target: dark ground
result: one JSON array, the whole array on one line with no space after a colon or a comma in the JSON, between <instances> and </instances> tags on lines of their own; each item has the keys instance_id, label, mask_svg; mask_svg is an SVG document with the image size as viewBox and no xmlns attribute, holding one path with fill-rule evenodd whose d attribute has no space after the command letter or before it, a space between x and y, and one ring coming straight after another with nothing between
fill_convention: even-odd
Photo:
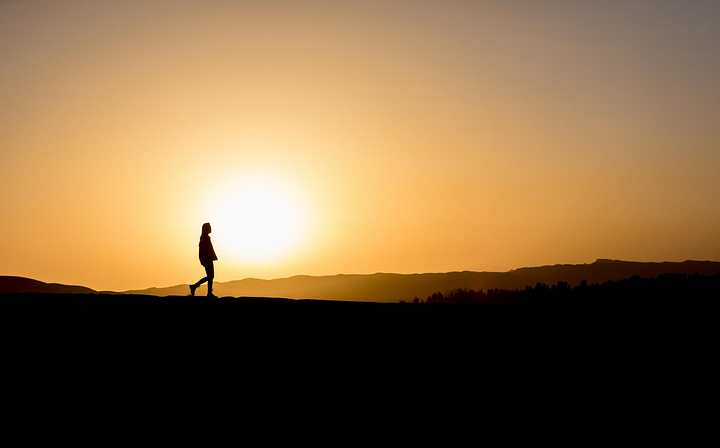
<instances>
[{"instance_id":1,"label":"dark ground","mask_svg":"<svg viewBox=\"0 0 720 448\"><path fill-rule=\"evenodd\" d=\"M226 331L245 333L254 340L280 335L287 337L314 333L373 336L378 333L391 332L407 344L423 344L442 334L485 333L496 332L508 336L515 330L525 332L527 328L541 328L543 332L573 328L585 332L582 327L607 320L629 326L646 323L651 315L680 316L692 307L696 310L717 303L718 289L687 291L686 276L680 276L679 288L671 288L678 283L639 279L573 288L542 285L518 291L490 291L486 293L460 290L447 292L427 299L426 303L391 303L252 297L232 297L176 296L160 297L145 295L27 293L0 293L0 324L5 328L34 328L44 332L50 327L64 332L87 326L102 333L111 327L124 333L133 328L144 331L164 328L179 332L206 330L211 332ZM494 303L516 304L525 306L487 306ZM712 278L714 287L720 278L717 274Z\"/></svg>"},{"instance_id":2,"label":"dark ground","mask_svg":"<svg viewBox=\"0 0 720 448\"><path fill-rule=\"evenodd\" d=\"M161 297L134 295L0 293L0 327L3 333L3 360L18 382L30 380L35 388L57 378L51 387L65 388L65 382L96 385L101 391L141 382L143 390L173 383L173 397L183 398L188 385L225 389L212 378L248 376L254 379L236 384L244 391L301 390L311 394L313 381L337 381L347 389L346 378L354 378L353 388L369 380L393 387L397 384L433 385L439 370L456 385L472 384L485 374L510 375L517 381L527 382L556 365L570 362L571 369L561 374L581 376L607 364L608 358L624 365L646 359L649 353L697 353L702 344L714 340L716 311L705 302L652 304L615 301L537 306L482 306L475 304L438 304L378 303L248 297L208 299L204 297Z\"/></svg>"},{"instance_id":3,"label":"dark ground","mask_svg":"<svg viewBox=\"0 0 720 448\"><path fill-rule=\"evenodd\" d=\"M23 334L60 335L75 334L83 340L90 340L99 334L122 339L143 335L157 342L157 337L206 340L208 335L225 335L235 340L242 339L241 346L245 348L272 341L282 341L282 346L309 338L323 344L346 340L382 340L390 344L427 344L428 338L435 339L444 328L453 332L488 330L509 321L519 323L528 312L520 308L465 305L445 305L318 300L299 300L283 298L243 297L225 297L210 299L203 296L179 296L159 297L143 295L9 293L0 295L0 325L20 340L24 340ZM224 343L224 339L215 339L219 343Z\"/></svg>"},{"instance_id":4,"label":"dark ground","mask_svg":"<svg viewBox=\"0 0 720 448\"><path fill-rule=\"evenodd\" d=\"M103 294L67 294L45 293L9 293L0 295L0 308L9 306L24 308L38 306L55 308L70 307L132 307L162 305L223 305L246 306L277 306L284 305L289 306L300 305L309 306L318 305L327 306L380 305L379 303L326 300L299 300L283 298L249 297L227 297L209 298L205 296L174 296L158 297L149 295Z\"/></svg>"}]
</instances>

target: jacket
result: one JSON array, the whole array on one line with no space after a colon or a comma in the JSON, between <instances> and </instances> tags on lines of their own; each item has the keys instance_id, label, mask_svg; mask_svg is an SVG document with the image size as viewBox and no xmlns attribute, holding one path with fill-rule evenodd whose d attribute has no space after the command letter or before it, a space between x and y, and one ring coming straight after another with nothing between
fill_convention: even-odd
<instances>
[{"instance_id":1,"label":"jacket","mask_svg":"<svg viewBox=\"0 0 720 448\"><path fill-rule=\"evenodd\" d=\"M209 235L204 235L200 237L199 248L199 259L201 264L204 265L209 264L218 259L216 255Z\"/></svg>"}]
</instances>

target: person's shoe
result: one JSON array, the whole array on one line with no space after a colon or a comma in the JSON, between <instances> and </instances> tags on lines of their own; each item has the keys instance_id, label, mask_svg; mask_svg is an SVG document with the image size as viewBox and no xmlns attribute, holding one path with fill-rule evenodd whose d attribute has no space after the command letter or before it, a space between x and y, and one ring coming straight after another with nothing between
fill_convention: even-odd
<instances>
[{"instance_id":1,"label":"person's shoe","mask_svg":"<svg viewBox=\"0 0 720 448\"><path fill-rule=\"evenodd\" d=\"M207 296L207 298L218 298L218 297L211 293L208 293Z\"/></svg>"},{"instance_id":2,"label":"person's shoe","mask_svg":"<svg viewBox=\"0 0 720 448\"><path fill-rule=\"evenodd\" d=\"M189 285L191 295L194 296L196 291L197 287L196 285Z\"/></svg>"}]
</instances>

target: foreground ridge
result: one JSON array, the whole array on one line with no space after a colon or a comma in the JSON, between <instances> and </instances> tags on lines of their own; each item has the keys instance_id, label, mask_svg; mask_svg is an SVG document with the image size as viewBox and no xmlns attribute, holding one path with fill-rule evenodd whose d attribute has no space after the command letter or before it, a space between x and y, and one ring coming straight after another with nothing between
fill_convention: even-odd
<instances>
[{"instance_id":1,"label":"foreground ridge","mask_svg":"<svg viewBox=\"0 0 720 448\"><path fill-rule=\"evenodd\" d=\"M424 300L433 294L460 289L479 291L495 289L516 290L541 284L554 285L564 281L570 288L583 284L599 284L609 281L617 281L634 277L655 278L667 274L701 275L709 276L720 272L720 262L687 260L683 262L633 262L604 259L599 259L589 264L540 266L520 268L505 272L476 272L472 271L416 274L398 274L386 273L321 276L316 277L303 275L271 280L249 279L215 283L214 292L221 297L255 297L377 302L392 302ZM75 293L94 294L99 293L89 288L46 283L19 277L0 277L0 293L34 292L39 293ZM99 292L108 295L147 296L163 297L188 295L188 285L182 284L176 286L119 292L107 291ZM201 297L205 292L201 286L196 294Z\"/></svg>"},{"instance_id":2,"label":"foreground ridge","mask_svg":"<svg viewBox=\"0 0 720 448\"><path fill-rule=\"evenodd\" d=\"M474 290L460 288L433 293L424 298L415 297L411 302L401 300L394 303L405 307L407 303L420 304L503 304L526 305L586 305L590 304L619 305L688 304L716 303L720 298L720 273L707 276L696 274L663 274L655 278L644 278L639 276L593 284L583 281L575 286L563 281L550 285L542 283L519 289L504 289ZM116 308L164 305L171 306L203 306L284 307L309 306L332 307L373 305L387 308L388 303L313 299L295 299L272 297L249 297L157 296L137 294L67 293L5 293L0 296L0 307L28 307L34 309L73 308L77 307L89 310L110 306Z\"/></svg>"}]
</instances>

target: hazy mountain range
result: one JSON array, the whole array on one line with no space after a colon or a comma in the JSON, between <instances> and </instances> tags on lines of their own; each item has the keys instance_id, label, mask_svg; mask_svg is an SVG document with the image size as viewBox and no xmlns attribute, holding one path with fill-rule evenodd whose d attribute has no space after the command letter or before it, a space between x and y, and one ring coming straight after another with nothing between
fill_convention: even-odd
<instances>
[{"instance_id":1,"label":"hazy mountain range","mask_svg":"<svg viewBox=\"0 0 720 448\"><path fill-rule=\"evenodd\" d=\"M540 283L551 285L563 281L575 286L585 280L590 284L638 276L648 278L654 278L662 274L676 273L710 275L720 272L720 262L696 261L650 263L599 259L592 264L559 265L522 268L504 272L474 272L470 271L442 273L402 274L379 273L366 275L300 276L273 280L249 279L215 283L214 291L217 296L250 297L273 297L323 299L384 302L410 301L416 297L423 299L434 293L460 288L479 290L497 289L520 289ZM0 293L26 292L49 293L94 293L98 292L86 287L44 283L39 281L20 277L0 276ZM157 296L182 296L190 294L187 283L175 286L116 292L120 294L139 294ZM197 290L198 295L206 294L204 286Z\"/></svg>"}]
</instances>

